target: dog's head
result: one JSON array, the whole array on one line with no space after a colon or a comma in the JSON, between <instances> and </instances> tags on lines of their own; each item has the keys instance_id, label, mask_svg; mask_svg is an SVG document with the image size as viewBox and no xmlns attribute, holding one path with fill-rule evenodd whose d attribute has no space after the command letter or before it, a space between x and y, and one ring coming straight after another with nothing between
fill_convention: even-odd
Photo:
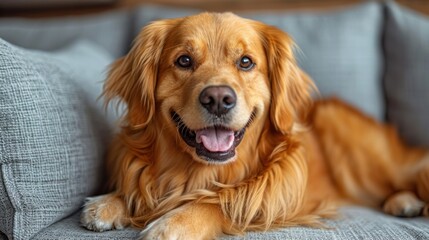
<instances>
[{"instance_id":1,"label":"dog's head","mask_svg":"<svg viewBox=\"0 0 429 240\"><path fill-rule=\"evenodd\" d=\"M159 133L178 142L175 147L179 147L191 155L195 161L207 163L224 163L234 160L240 143L249 131L255 132L252 142L257 146L262 129L268 127L272 131L282 134L288 134L295 123L300 122L305 109L310 102L310 88L311 82L296 65L293 55L293 42L286 34L274 27L250 20L241 18L229 13L223 14L204 14L178 19L157 21L145 27L139 35L130 53L113 64L104 88L104 93L108 100L118 96L128 105L126 120L130 127L139 128L158 127Z\"/></svg>"}]
</instances>

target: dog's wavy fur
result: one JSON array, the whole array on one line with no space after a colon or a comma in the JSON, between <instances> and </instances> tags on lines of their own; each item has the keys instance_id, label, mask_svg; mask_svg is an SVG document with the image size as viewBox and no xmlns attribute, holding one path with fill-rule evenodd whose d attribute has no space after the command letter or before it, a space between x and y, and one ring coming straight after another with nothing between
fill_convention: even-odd
<instances>
[{"instance_id":1,"label":"dog's wavy fur","mask_svg":"<svg viewBox=\"0 0 429 240\"><path fill-rule=\"evenodd\" d=\"M101 231L130 224L136 227L143 228L166 216L172 217L179 211L191 208L195 211L200 211L201 215L191 215L199 225L203 222L218 226L208 227L207 234L199 228L198 233L201 238L211 238L221 233L239 234L247 230L265 230L275 227L302 225L320 226L320 218L332 216L334 207L344 203L354 203L381 209L392 195L391 208L385 206L384 211L394 214L402 210L403 194L419 203L429 201L428 180L424 159L427 154L426 150L408 147L402 143L393 128L378 123L338 100L334 99L312 102L311 94L315 88L311 80L297 65L293 55L294 44L290 37L278 29L258 22L239 18L231 14L206 14L192 17L157 21L145 27L138 36L129 54L116 61L111 67L104 89L104 96L107 102L117 99L126 104L128 109L121 121L122 127L110 149L107 166L111 193L87 204L82 217L83 224L90 229ZM237 158L233 162L223 165L204 164L193 160L192 156L186 151L193 151L182 142L173 122L164 116L162 107L171 92L181 91L182 84L160 89L168 85L159 82L169 74L178 82L183 75L172 73L169 52L184 43L180 41L184 34L203 41L209 37L200 35L191 29L199 25L208 28L219 28L216 38L207 40L217 42L227 41L228 32L248 28L254 31L243 37L259 42L264 56L255 56L267 60L258 63L258 71L264 76L265 92L262 87L261 111L253 118L242 142L237 148ZM166 237L173 230L164 228L158 236L152 228L146 231L144 236ZM117 211L111 209L103 215L101 205L116 202ZM191 236L193 226L182 226L185 230L180 237ZM205 218L205 209L219 223L213 224ZM105 230L98 226L97 221L108 225ZM175 224L193 225L182 219ZM259 94L244 92L257 98ZM212 50L213 55L221 53Z\"/></svg>"}]
</instances>

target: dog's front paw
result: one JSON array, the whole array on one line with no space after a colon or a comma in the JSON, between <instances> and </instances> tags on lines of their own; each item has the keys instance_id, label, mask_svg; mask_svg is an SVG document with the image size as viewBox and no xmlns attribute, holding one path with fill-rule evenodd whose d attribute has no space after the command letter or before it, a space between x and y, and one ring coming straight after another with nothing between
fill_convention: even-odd
<instances>
[{"instance_id":1,"label":"dog's front paw","mask_svg":"<svg viewBox=\"0 0 429 240\"><path fill-rule=\"evenodd\" d=\"M146 229L141 232L140 239L147 240L171 240L200 239L204 239L195 234L196 232L195 226L193 226L183 222L179 222L178 219L181 217L175 216L165 216L153 222L146 227Z\"/></svg>"},{"instance_id":2,"label":"dog's front paw","mask_svg":"<svg viewBox=\"0 0 429 240\"><path fill-rule=\"evenodd\" d=\"M83 211L81 215L81 224L86 228L93 231L101 232L114 229L121 229L126 226L128 222L125 216L125 207L123 201L117 197L108 194L92 198L87 198L84 207Z\"/></svg>"},{"instance_id":3,"label":"dog's front paw","mask_svg":"<svg viewBox=\"0 0 429 240\"><path fill-rule=\"evenodd\" d=\"M207 210L205 206L191 205L187 205L172 211L151 223L141 232L140 239L147 240L187 240L191 239L196 240L202 240L213 239L221 233L221 226L222 222L217 217L220 216L212 211Z\"/></svg>"}]
</instances>

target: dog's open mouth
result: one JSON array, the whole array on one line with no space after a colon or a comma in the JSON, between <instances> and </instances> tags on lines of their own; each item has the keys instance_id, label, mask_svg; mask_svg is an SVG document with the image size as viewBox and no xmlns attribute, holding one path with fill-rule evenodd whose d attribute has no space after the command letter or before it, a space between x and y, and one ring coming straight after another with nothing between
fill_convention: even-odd
<instances>
[{"instance_id":1,"label":"dog's open mouth","mask_svg":"<svg viewBox=\"0 0 429 240\"><path fill-rule=\"evenodd\" d=\"M241 142L245 133L246 129L254 116L253 112L245 127L238 131L234 131L226 127L217 125L198 130L191 130L186 126L179 115L175 112L171 110L171 117L175 123L178 130L182 138L186 144L196 149L196 154L203 159L210 162L223 162L235 157L235 149Z\"/></svg>"}]
</instances>

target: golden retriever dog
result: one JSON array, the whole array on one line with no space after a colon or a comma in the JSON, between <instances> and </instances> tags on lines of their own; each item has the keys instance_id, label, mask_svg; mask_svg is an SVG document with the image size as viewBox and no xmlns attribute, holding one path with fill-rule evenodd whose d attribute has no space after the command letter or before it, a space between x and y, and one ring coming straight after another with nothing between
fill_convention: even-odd
<instances>
[{"instance_id":1,"label":"golden retriever dog","mask_svg":"<svg viewBox=\"0 0 429 240\"><path fill-rule=\"evenodd\" d=\"M321 219L335 215L334 209L342 204L357 204L379 209L389 214L408 217L426 215L429 201L429 156L427 150L408 147L401 141L392 127L380 124L339 100L326 100L312 101L313 83L297 65L293 55L294 43L288 35L277 28L255 21L241 18L229 13L205 13L183 18L156 21L145 27L138 36L130 52L112 65L104 87L104 97L109 101L116 99L126 104L127 110L121 121L122 127L110 149L107 166L111 193L87 199L81 218L82 225L91 230L102 231L132 226L142 229L141 239L212 239L222 234L241 234L249 230L268 230L274 228L302 225L311 226L323 226Z\"/></svg>"}]
</instances>

